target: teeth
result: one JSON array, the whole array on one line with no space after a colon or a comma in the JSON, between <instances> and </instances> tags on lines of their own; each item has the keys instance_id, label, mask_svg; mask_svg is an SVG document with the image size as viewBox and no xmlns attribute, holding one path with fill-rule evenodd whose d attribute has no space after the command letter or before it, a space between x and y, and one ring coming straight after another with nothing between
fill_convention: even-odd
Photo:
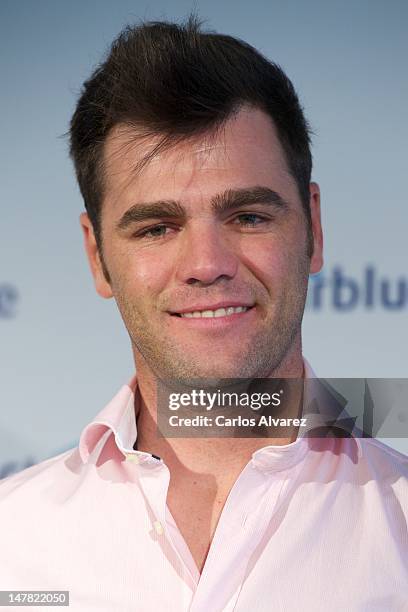
<instances>
[{"instance_id":1,"label":"teeth","mask_svg":"<svg viewBox=\"0 0 408 612\"><path fill-rule=\"evenodd\" d=\"M206 311L201 311L201 317L204 318L211 318L216 316L214 311L208 310L204 310ZM200 313L198 313L198 316L200 316ZM195 312L194 314L196 314Z\"/></svg>"},{"instance_id":2,"label":"teeth","mask_svg":"<svg viewBox=\"0 0 408 612\"><path fill-rule=\"evenodd\" d=\"M220 308L215 310L193 311L195 312L182 313L180 317L191 318L214 318L226 316L229 316L235 313L239 313L247 311L249 307L238 306L240 307L236 307Z\"/></svg>"}]
</instances>

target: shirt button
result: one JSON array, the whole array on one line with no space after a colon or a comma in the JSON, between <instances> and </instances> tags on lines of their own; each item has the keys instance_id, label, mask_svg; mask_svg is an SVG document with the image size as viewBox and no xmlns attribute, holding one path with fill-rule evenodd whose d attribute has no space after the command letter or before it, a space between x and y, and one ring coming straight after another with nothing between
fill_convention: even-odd
<instances>
[{"instance_id":1,"label":"shirt button","mask_svg":"<svg viewBox=\"0 0 408 612\"><path fill-rule=\"evenodd\" d=\"M132 462L138 464L139 462L139 457L135 454L131 453L127 453L126 456L127 461Z\"/></svg>"},{"instance_id":2,"label":"shirt button","mask_svg":"<svg viewBox=\"0 0 408 612\"><path fill-rule=\"evenodd\" d=\"M157 534L159 535L163 534L163 527L160 521L155 521L154 524L154 528Z\"/></svg>"}]
</instances>

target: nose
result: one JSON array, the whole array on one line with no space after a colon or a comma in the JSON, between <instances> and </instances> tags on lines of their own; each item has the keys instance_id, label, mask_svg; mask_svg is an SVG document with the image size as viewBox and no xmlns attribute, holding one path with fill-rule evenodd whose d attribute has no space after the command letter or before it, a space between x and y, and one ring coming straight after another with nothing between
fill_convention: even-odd
<instances>
[{"instance_id":1,"label":"nose","mask_svg":"<svg viewBox=\"0 0 408 612\"><path fill-rule=\"evenodd\" d=\"M235 277L238 267L238 259L233 250L233 246L226 236L222 234L222 230L214 220L198 220L184 229L180 247L177 274L178 280L185 284L206 286L221 280L231 279Z\"/></svg>"}]
</instances>

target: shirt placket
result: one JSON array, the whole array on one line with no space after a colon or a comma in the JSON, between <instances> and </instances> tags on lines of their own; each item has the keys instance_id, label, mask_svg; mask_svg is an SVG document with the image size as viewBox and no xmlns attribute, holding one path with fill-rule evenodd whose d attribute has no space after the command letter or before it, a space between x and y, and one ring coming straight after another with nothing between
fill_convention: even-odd
<instances>
[{"instance_id":1,"label":"shirt placket","mask_svg":"<svg viewBox=\"0 0 408 612\"><path fill-rule=\"evenodd\" d=\"M187 580L185 585L189 587L191 594L196 590L198 579L197 570L194 566L191 555L187 556L179 541L182 536L169 515L166 502L170 478L169 470L162 460L157 460L153 458L144 458L139 462L138 469L138 478L140 486L150 507L153 516L152 527L157 535L157 541L160 544L162 538L166 538L180 561L184 567Z\"/></svg>"},{"instance_id":2,"label":"shirt placket","mask_svg":"<svg viewBox=\"0 0 408 612\"><path fill-rule=\"evenodd\" d=\"M244 580L248 563L262 537L270 521L278 500L282 493L285 480L281 471L278 479L270 470L259 469L252 460L241 473L230 492L219 520L209 551L197 589L192 601L190 612L229 612L234 609Z\"/></svg>"}]
</instances>

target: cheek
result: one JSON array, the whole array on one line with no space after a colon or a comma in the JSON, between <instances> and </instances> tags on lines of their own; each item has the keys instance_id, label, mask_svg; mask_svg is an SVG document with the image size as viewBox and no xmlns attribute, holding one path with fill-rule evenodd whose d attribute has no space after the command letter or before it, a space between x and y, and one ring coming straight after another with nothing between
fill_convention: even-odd
<instances>
[{"instance_id":1,"label":"cheek","mask_svg":"<svg viewBox=\"0 0 408 612\"><path fill-rule=\"evenodd\" d=\"M113 260L112 273L113 289L117 288L122 295L133 296L135 303L149 300L155 297L166 285L169 275L169 265L166 264L166 260L158 253L148 249L137 251L130 248L123 248L117 251Z\"/></svg>"},{"instance_id":2,"label":"cheek","mask_svg":"<svg viewBox=\"0 0 408 612\"><path fill-rule=\"evenodd\" d=\"M271 294L277 295L292 292L305 282L307 283L309 264L306 252L306 244L302 233L294 231L273 236L266 236L251 243L242 244L241 260L245 266L267 290Z\"/></svg>"},{"instance_id":3,"label":"cheek","mask_svg":"<svg viewBox=\"0 0 408 612\"><path fill-rule=\"evenodd\" d=\"M276 237L271 238L266 236L261 239L258 235L257 240L248 240L246 244L242 244L241 255L241 260L245 267L261 281L265 286L274 285L281 279L287 279L289 269L291 268L291 260L294 256L286 249L284 240Z\"/></svg>"}]
</instances>

